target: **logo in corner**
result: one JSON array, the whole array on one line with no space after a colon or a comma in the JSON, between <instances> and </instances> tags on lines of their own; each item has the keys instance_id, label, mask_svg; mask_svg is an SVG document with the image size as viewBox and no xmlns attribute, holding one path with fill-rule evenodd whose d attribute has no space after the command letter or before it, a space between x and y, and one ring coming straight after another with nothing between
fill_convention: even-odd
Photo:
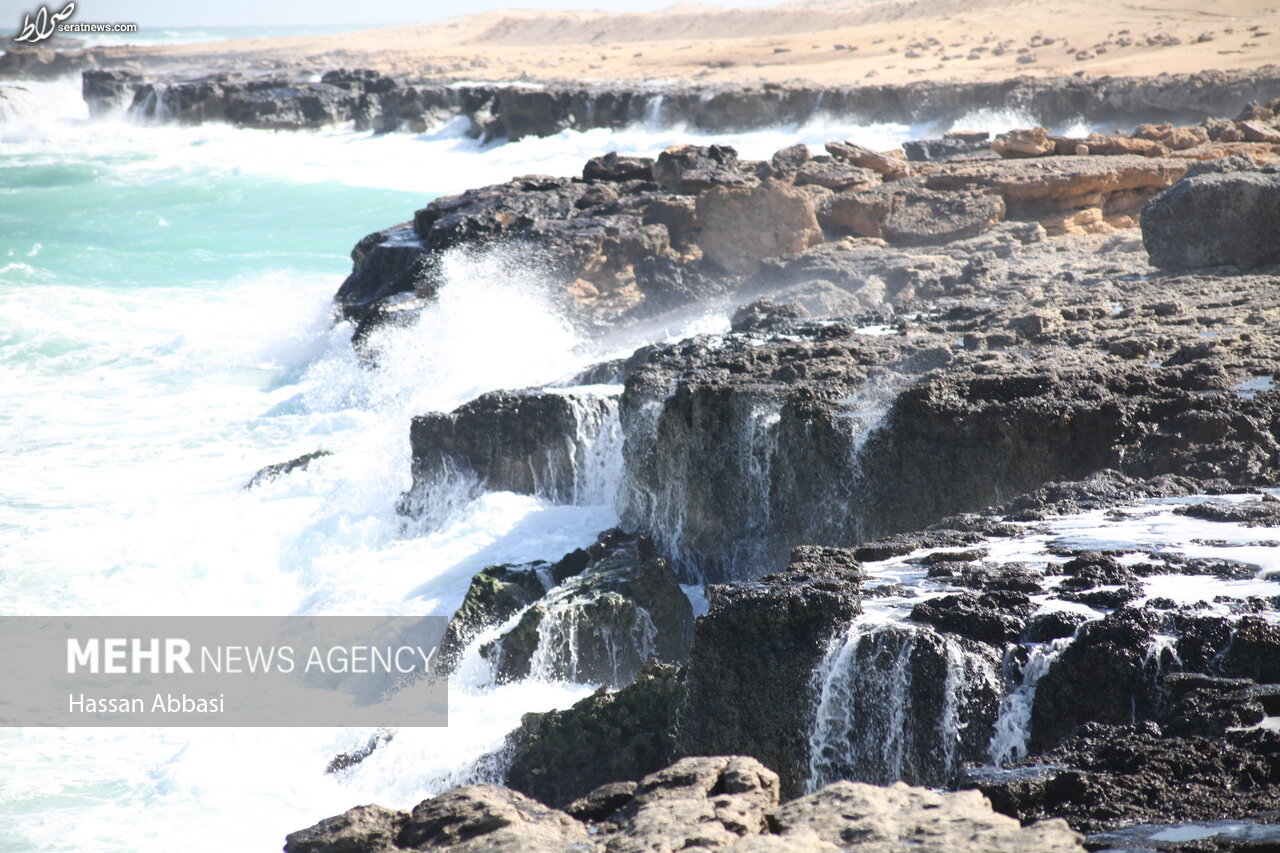
<instances>
[{"instance_id":1,"label":"logo in corner","mask_svg":"<svg viewBox=\"0 0 1280 853\"><path fill-rule=\"evenodd\" d=\"M34 20L30 14L24 16L24 23L20 34L14 38L14 42L24 42L35 44L50 38L56 31L59 24L70 17L75 12L75 2L69 2L60 12L50 13L48 8L43 6L35 13Z\"/></svg>"}]
</instances>

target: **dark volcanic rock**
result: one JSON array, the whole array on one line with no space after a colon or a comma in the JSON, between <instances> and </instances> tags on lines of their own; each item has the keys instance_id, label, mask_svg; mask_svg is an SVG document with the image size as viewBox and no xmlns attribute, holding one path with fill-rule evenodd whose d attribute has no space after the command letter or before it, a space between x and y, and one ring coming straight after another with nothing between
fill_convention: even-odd
<instances>
[{"instance_id":1,"label":"dark volcanic rock","mask_svg":"<svg viewBox=\"0 0 1280 853\"><path fill-rule=\"evenodd\" d=\"M645 668L633 683L611 694L604 688L566 710L527 716L525 723L515 734L512 756L505 781L508 786L552 806L563 807L605 785L637 780L670 764L675 758L676 712L684 697L683 679L674 667L653 663ZM605 807L613 796L606 796L603 801L567 808L575 816Z\"/></svg>"},{"instance_id":2,"label":"dark volcanic rock","mask_svg":"<svg viewBox=\"0 0 1280 853\"><path fill-rule=\"evenodd\" d=\"M1001 653L981 643L933 629L906 624L854 625L840 643L831 647L820 672L813 752L809 757L813 782L821 783L844 778L886 785L897 781L941 787L951 785L960 766L986 759L1000 700L996 671Z\"/></svg>"},{"instance_id":3,"label":"dark volcanic rock","mask_svg":"<svg viewBox=\"0 0 1280 853\"><path fill-rule=\"evenodd\" d=\"M634 180L653 180L653 159L646 157L621 156L616 152L610 152L604 155L590 159L584 167L583 178L587 181L607 181L622 182Z\"/></svg>"},{"instance_id":4,"label":"dark volcanic rock","mask_svg":"<svg viewBox=\"0 0 1280 853\"><path fill-rule=\"evenodd\" d=\"M296 470L305 470L317 459L332 455L331 451L317 450L285 462L268 465L257 471L245 486L243 490L250 490L264 483L278 478Z\"/></svg>"},{"instance_id":5,"label":"dark volcanic rock","mask_svg":"<svg viewBox=\"0 0 1280 853\"><path fill-rule=\"evenodd\" d=\"M1280 783L1280 734L1262 730L1234 733L1227 737L1163 737L1151 725L1132 727L1087 723L1077 735L1024 771L972 771L961 784L981 790L997 810L1025 821L1051 816L1064 817L1077 830L1093 832L1137 822L1178 823L1274 811L1276 783Z\"/></svg>"},{"instance_id":6,"label":"dark volcanic rock","mask_svg":"<svg viewBox=\"0 0 1280 853\"><path fill-rule=\"evenodd\" d=\"M602 535L601 547L586 550L586 561L580 571L566 580L558 576L580 560L575 552L550 568L553 580L563 581L548 597L530 606L512 629L479 650L489 660L500 683L527 677L536 667L543 678L619 686L630 683L651 656L668 663L682 663L687 656L692 635L692 608L667 560L656 555L651 540L610 531Z\"/></svg>"},{"instance_id":7,"label":"dark volcanic rock","mask_svg":"<svg viewBox=\"0 0 1280 853\"><path fill-rule=\"evenodd\" d=\"M932 624L940 630L961 635L982 642L1002 647L1007 643L1016 640L1023 632L1026 619L1032 609L1029 598L1020 593L1012 593L1013 600L1008 599L1009 593L976 595L967 593L931 599L916 606L910 614L914 621Z\"/></svg>"},{"instance_id":8,"label":"dark volcanic rock","mask_svg":"<svg viewBox=\"0 0 1280 853\"><path fill-rule=\"evenodd\" d=\"M352 250L353 270L334 296L345 317L358 322L368 317L379 301L400 293L420 293L433 296L437 288L436 261L418 237L411 224L407 223L366 236Z\"/></svg>"},{"instance_id":9,"label":"dark volcanic rock","mask_svg":"<svg viewBox=\"0 0 1280 853\"><path fill-rule=\"evenodd\" d=\"M1184 179L1152 199L1143 207L1141 219L1144 241L1153 264L1167 270L1186 270L1230 264L1244 270L1280 262L1280 173L1233 172L1199 175Z\"/></svg>"},{"instance_id":10,"label":"dark volcanic rock","mask_svg":"<svg viewBox=\"0 0 1280 853\"><path fill-rule=\"evenodd\" d=\"M406 505L410 510L414 499L454 474L474 475L486 488L543 496L562 502L574 502L588 489L586 457L592 444L608 426L615 403L611 398L552 393L490 392L448 414L436 413L414 417L410 432L415 484Z\"/></svg>"},{"instance_id":11,"label":"dark volcanic rock","mask_svg":"<svg viewBox=\"0 0 1280 853\"><path fill-rule=\"evenodd\" d=\"M1247 728L1261 723L1267 714L1267 703L1275 705L1280 696L1280 685L1271 685L1261 690L1252 680L1214 677L1198 673L1172 673L1164 678L1160 720L1164 734L1174 736L1224 737L1230 728Z\"/></svg>"},{"instance_id":12,"label":"dark volcanic rock","mask_svg":"<svg viewBox=\"0 0 1280 853\"><path fill-rule=\"evenodd\" d=\"M484 629L500 624L513 616L545 594L546 589L538 573L538 565L523 567L502 565L487 567L473 577L463 602L450 620L440 646L436 660L439 671L447 674L454 669L467 645Z\"/></svg>"},{"instance_id":13,"label":"dark volcanic rock","mask_svg":"<svg viewBox=\"0 0 1280 853\"><path fill-rule=\"evenodd\" d=\"M1114 612L1103 619L1083 625L1072 643L1042 677L1036 689L1031 718L1031 748L1040 751L1050 750L1081 725L1090 722L1120 724L1151 717L1158 701L1158 690L1146 670L1146 652L1157 625L1150 614L1139 610L1128 609Z\"/></svg>"},{"instance_id":14,"label":"dark volcanic rock","mask_svg":"<svg viewBox=\"0 0 1280 853\"><path fill-rule=\"evenodd\" d=\"M706 146L683 145L669 148L660 154L653 166L653 178L661 186L669 191L684 194L695 194L717 185L743 186L754 184L755 180L740 169L736 150L731 147L718 145Z\"/></svg>"},{"instance_id":15,"label":"dark volcanic rock","mask_svg":"<svg viewBox=\"0 0 1280 853\"><path fill-rule=\"evenodd\" d=\"M1227 503L1211 502L1202 502L1175 509L1178 514L1212 521L1233 522L1251 526L1280 527L1280 501L1268 497L1259 500Z\"/></svg>"},{"instance_id":16,"label":"dark volcanic rock","mask_svg":"<svg viewBox=\"0 0 1280 853\"><path fill-rule=\"evenodd\" d=\"M683 754L746 753L778 767L784 792L800 792L808 772L808 733L812 724L810 675L824 654L827 642L859 613L862 573L852 554L845 550L797 547L787 571L762 577L757 583L709 587L710 613L697 621L688 667L688 699L679 712L678 747Z\"/></svg>"},{"instance_id":17,"label":"dark volcanic rock","mask_svg":"<svg viewBox=\"0 0 1280 853\"><path fill-rule=\"evenodd\" d=\"M1251 678L1255 681L1276 684L1280 683L1280 625L1255 617L1243 617L1234 627L1227 646L1220 659L1221 670L1226 676Z\"/></svg>"}]
</instances>

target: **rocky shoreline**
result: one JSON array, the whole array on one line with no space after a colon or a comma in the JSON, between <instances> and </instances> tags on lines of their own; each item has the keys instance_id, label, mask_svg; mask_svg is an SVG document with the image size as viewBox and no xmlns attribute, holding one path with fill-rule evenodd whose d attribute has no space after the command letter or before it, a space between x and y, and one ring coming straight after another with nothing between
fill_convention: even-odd
<instances>
[{"instance_id":1,"label":"rocky shoreline","mask_svg":"<svg viewBox=\"0 0 1280 853\"><path fill-rule=\"evenodd\" d=\"M500 750L476 761L474 781L403 811L363 805L288 836L289 853L420 850L1268 850L1280 842L1280 496L1280 81L1259 73L1136 80L1035 80L947 90L934 84L844 90L838 109L874 118L949 121L980 105L1025 108L1049 121L1124 116L1132 132L1065 137L1038 126L991 137L961 129L887 153L832 139L821 155L797 145L752 162L725 146L673 146L654 158L597 156L574 178L531 175L437 200L357 244L334 308L371 371L386 335L430 319L424 308L449 286L448 259L458 253L499 253L537 271L547 294L585 335L629 343L632 354L547 387L494 390L450 412L421 412L410 428L414 481L400 508L413 517L454 487L513 491L563 503L613 503L621 526L553 563L490 566L476 575L444 638L436 678L479 663L498 684L537 677L604 686L571 708L528 716ZM482 139L626 125L650 116L718 130L784 123L831 107L831 93L801 86L717 92L420 85L362 72L334 72L317 81L223 77L158 82L123 70L84 73L92 112L126 109L144 118L290 129L347 121L382 131L420 129L463 115ZM672 342L651 331L684 314L731 309L731 330ZM339 774L382 747L389 735L329 764ZM323 453L264 469L251 485L306 467Z\"/></svg>"},{"instance_id":2,"label":"rocky shoreline","mask_svg":"<svg viewBox=\"0 0 1280 853\"><path fill-rule=\"evenodd\" d=\"M989 82L920 81L916 83L833 87L796 82L783 84L654 86L646 83L490 83L390 77L371 70L323 70L287 76L270 72L221 71L203 75L143 70L87 60L82 89L94 116L122 110L139 119L194 124L215 121L259 129L304 129L349 122L361 130L424 132L461 117L469 121L469 134L483 141L551 136L565 130L617 129L644 122L711 133L737 132L802 123L827 116L855 117L862 122L939 123L946 128L977 110L1011 111L1053 126L1077 122L1130 126L1142 122L1194 123L1209 118L1235 114L1251 102L1265 102L1280 92L1280 70L1271 65L1249 72L1205 72L1144 77L1019 77ZM33 78L64 75L78 66L67 54L34 55L11 51L0 59L0 77Z\"/></svg>"},{"instance_id":3,"label":"rocky shoreline","mask_svg":"<svg viewBox=\"0 0 1280 853\"><path fill-rule=\"evenodd\" d=\"M1142 126L1131 134L1065 139L1038 127L993 138L962 133L887 154L834 140L820 157L797 145L764 162L743 162L728 147L673 147L654 160L609 155L587 162L581 179L530 176L434 201L407 223L361 240L336 304L373 365L384 329L410 323L444 285L439 258L457 250L515 251L548 270L554 295L588 334L618 334L699 305L738 305L729 333L650 345L554 387L489 393L451 413L424 413L412 426L415 483L406 513L462 471L480 486L576 501L602 452L620 461L616 498L623 527L554 564L493 567L477 576L445 642L454 661L473 643L500 681L540 674L609 686L570 709L528 717L477 775L509 787L460 787L401 813L366 805L289 836L286 851L589 850L1084 849L1133 849L1271 849L1280 835L1280 568L1263 568L1280 543L1280 178L1280 101L1193 126ZM678 584L706 584L707 612L694 620Z\"/></svg>"}]
</instances>

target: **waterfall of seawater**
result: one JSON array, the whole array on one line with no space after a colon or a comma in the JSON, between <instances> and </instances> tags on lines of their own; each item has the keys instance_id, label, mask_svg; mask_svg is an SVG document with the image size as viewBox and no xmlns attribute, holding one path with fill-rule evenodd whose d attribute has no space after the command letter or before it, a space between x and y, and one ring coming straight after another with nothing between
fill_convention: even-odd
<instances>
[{"instance_id":1,"label":"waterfall of seawater","mask_svg":"<svg viewBox=\"0 0 1280 853\"><path fill-rule=\"evenodd\" d=\"M810 736L810 790L843 778L886 785L898 780L936 786L948 784L965 757L963 746L965 731L976 722L985 698L996 690L998 681L991 658L951 637L911 624L856 624L833 639L814 677L817 704L814 727Z\"/></svg>"},{"instance_id":2,"label":"waterfall of seawater","mask_svg":"<svg viewBox=\"0 0 1280 853\"><path fill-rule=\"evenodd\" d=\"M1021 668L1021 677L1016 687L1008 691L1002 699L993 735L988 748L988 758L994 766L1004 766L1017 762L1026 756L1030 733L1031 717L1036 688L1040 680L1071 642L1073 638L1066 637L1030 646L1028 659Z\"/></svg>"},{"instance_id":3,"label":"waterfall of seawater","mask_svg":"<svg viewBox=\"0 0 1280 853\"><path fill-rule=\"evenodd\" d=\"M620 386L597 386L591 389L600 393L592 395L583 394L588 388L569 389L575 393L568 394L575 425L574 434L566 437L572 473L572 503L576 505L614 505L623 482L623 433L619 417L618 393L622 390Z\"/></svg>"}]
</instances>

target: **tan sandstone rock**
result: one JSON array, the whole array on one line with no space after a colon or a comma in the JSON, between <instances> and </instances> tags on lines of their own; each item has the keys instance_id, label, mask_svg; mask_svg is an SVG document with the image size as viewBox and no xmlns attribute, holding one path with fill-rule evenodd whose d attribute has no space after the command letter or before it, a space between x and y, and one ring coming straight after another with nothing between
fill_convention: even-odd
<instances>
[{"instance_id":1,"label":"tan sandstone rock","mask_svg":"<svg viewBox=\"0 0 1280 853\"><path fill-rule=\"evenodd\" d=\"M705 257L732 272L746 274L754 272L761 259L801 251L822 242L823 238L809 194L791 185L772 179L767 179L757 187L714 187L698 196L696 210L697 218L702 227L699 243Z\"/></svg>"},{"instance_id":2,"label":"tan sandstone rock","mask_svg":"<svg viewBox=\"0 0 1280 853\"><path fill-rule=\"evenodd\" d=\"M670 853L719 849L727 847L742 838L757 835L767 828L766 814L777 806L780 786L778 775L753 758L736 756L689 757L643 779L635 796L635 812L611 828L616 834L605 837L604 850L608 853Z\"/></svg>"},{"instance_id":3,"label":"tan sandstone rock","mask_svg":"<svg viewBox=\"0 0 1280 853\"><path fill-rule=\"evenodd\" d=\"M890 181L910 174L910 164L890 155L878 152L850 142L830 142L825 145L826 150L835 158L879 173Z\"/></svg>"},{"instance_id":4,"label":"tan sandstone rock","mask_svg":"<svg viewBox=\"0 0 1280 853\"><path fill-rule=\"evenodd\" d=\"M1068 220L1078 225L1094 221L1095 214L1078 215L1090 209L1098 209L1103 220L1119 222L1120 218L1134 216L1145 202L1161 190L1173 184L1186 170L1189 161L1183 159L1143 157L1136 154L1101 157L1058 156L1014 161L992 161L951 164L930 174L926 180L927 186L939 190L995 190L1003 198L1007 209L1006 218L1052 224Z\"/></svg>"},{"instance_id":5,"label":"tan sandstone rock","mask_svg":"<svg viewBox=\"0 0 1280 853\"><path fill-rule=\"evenodd\" d=\"M823 841L846 846L856 839L857 853L898 853L907 849L919 853L1081 853L1083 839L1061 819L1037 822L1024 828L1013 818L993 812L988 801L977 790L943 794L901 783L885 788L858 783L838 782L806 797L789 802L777 810L770 821L782 839L801 833L814 833Z\"/></svg>"},{"instance_id":6,"label":"tan sandstone rock","mask_svg":"<svg viewBox=\"0 0 1280 853\"><path fill-rule=\"evenodd\" d=\"M1002 157L1021 158L1046 156L1056 152L1055 142L1050 137L1048 129L1042 126L1029 129L1018 129L997 135L991 143L991 148Z\"/></svg>"}]
</instances>

